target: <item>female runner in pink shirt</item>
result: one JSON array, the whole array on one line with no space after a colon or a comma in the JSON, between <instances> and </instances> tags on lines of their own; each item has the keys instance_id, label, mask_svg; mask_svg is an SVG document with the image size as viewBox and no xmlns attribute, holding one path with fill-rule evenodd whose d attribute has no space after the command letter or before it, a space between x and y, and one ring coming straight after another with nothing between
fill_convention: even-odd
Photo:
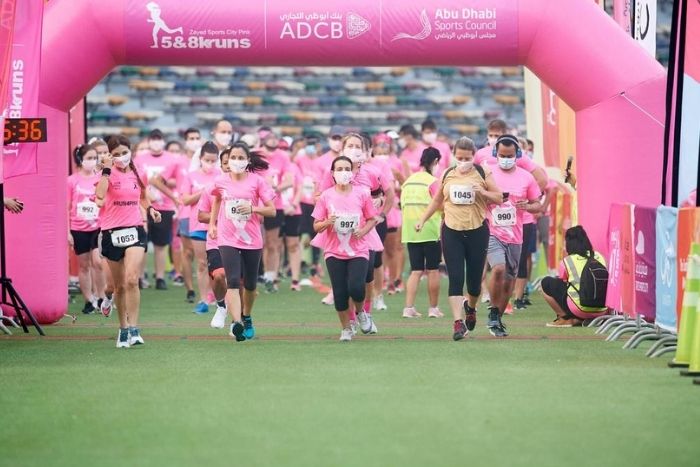
<instances>
[{"instance_id":1,"label":"female runner in pink shirt","mask_svg":"<svg viewBox=\"0 0 700 467\"><path fill-rule=\"evenodd\" d=\"M115 288L115 299L119 313L120 327L116 348L127 348L131 346L145 344L138 328L138 322L140 307L140 292L138 285L141 264L147 248L147 235L143 227L144 222L140 208L145 210L154 223L159 223L161 219L160 213L152 207L147 197L144 185L131 159L130 142L125 135L114 135L109 137L107 143L110 153L103 161L102 175L96 187L96 204L101 208L100 215L102 230L102 255L107 258Z\"/></svg>"},{"instance_id":2,"label":"female runner in pink shirt","mask_svg":"<svg viewBox=\"0 0 700 467\"><path fill-rule=\"evenodd\" d=\"M260 216L273 217L277 214L274 203L275 193L264 178L254 172L267 170L268 163L256 153L252 153L245 143L239 142L224 150L221 155L228 153L229 159L228 163L231 173L222 175L215 181L213 193L213 203L209 228L209 237L217 240L226 275L228 289L225 300L228 311L233 320L229 332L238 342L253 338L255 334L251 314L255 299L259 265L262 257L263 240L262 238ZM242 304L240 290L241 275L243 279Z\"/></svg>"},{"instance_id":3,"label":"female runner in pink shirt","mask_svg":"<svg viewBox=\"0 0 700 467\"><path fill-rule=\"evenodd\" d=\"M366 187L350 183L354 175L352 162L348 157L340 156L333 161L331 168L335 186L324 191L320 196L313 212L315 230L325 235L317 235L313 242L324 251L324 255L333 290L334 304L342 326L340 341L350 341L354 333L351 327L349 311L351 298L357 310L362 310L365 299L365 287L364 280L370 267L370 244L366 235L376 226L376 211L369 191ZM358 315L361 323L372 320L362 311Z\"/></svg>"},{"instance_id":4,"label":"female runner in pink shirt","mask_svg":"<svg viewBox=\"0 0 700 467\"><path fill-rule=\"evenodd\" d=\"M100 229L99 209L95 201L95 188L101 176L96 173L97 157L96 150L89 145L80 145L75 148L73 155L79 170L68 177L68 203L69 225L68 242L73 248L78 260L79 268L79 283L85 302L82 312L86 314L92 313L99 308L105 297L105 278L97 246Z\"/></svg>"}]
</instances>

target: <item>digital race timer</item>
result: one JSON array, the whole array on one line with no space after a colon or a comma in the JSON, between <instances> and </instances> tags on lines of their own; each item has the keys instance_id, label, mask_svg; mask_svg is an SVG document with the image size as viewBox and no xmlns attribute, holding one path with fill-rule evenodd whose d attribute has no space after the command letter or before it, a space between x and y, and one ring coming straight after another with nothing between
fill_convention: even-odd
<instances>
[{"instance_id":1,"label":"digital race timer","mask_svg":"<svg viewBox=\"0 0 700 467\"><path fill-rule=\"evenodd\" d=\"M21 143L35 143L47 141L46 118L18 118L16 119L5 119L4 134L4 144Z\"/></svg>"}]
</instances>

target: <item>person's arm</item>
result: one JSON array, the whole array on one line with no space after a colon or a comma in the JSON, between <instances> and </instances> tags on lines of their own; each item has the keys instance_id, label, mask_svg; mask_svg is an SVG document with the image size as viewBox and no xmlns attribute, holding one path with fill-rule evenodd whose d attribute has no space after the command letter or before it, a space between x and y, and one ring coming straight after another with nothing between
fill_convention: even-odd
<instances>
[{"instance_id":1,"label":"person's arm","mask_svg":"<svg viewBox=\"0 0 700 467\"><path fill-rule=\"evenodd\" d=\"M217 229L217 224L218 216L221 204L221 200L220 197L215 195L213 199L212 207L210 215L209 223L209 227L208 234L211 239L216 239L218 234Z\"/></svg>"},{"instance_id":2,"label":"person's arm","mask_svg":"<svg viewBox=\"0 0 700 467\"><path fill-rule=\"evenodd\" d=\"M503 194L500 189L496 184L493 176L489 173L485 179L486 191L479 185L474 185L474 189L475 193L485 198L488 203L493 204L501 204L503 201Z\"/></svg>"},{"instance_id":3,"label":"person's arm","mask_svg":"<svg viewBox=\"0 0 700 467\"><path fill-rule=\"evenodd\" d=\"M442 186L440 186L433 197L430 203L419 220L414 226L416 231L420 232L422 229L426 221L431 218L436 211L442 208L444 201Z\"/></svg>"},{"instance_id":4,"label":"person's arm","mask_svg":"<svg viewBox=\"0 0 700 467\"><path fill-rule=\"evenodd\" d=\"M104 157L102 162L103 164L102 174L96 186L95 199L96 197L96 203L99 208L103 207L105 202L105 197L109 187L109 177L111 173L113 163L111 155L107 155L109 156Z\"/></svg>"},{"instance_id":5,"label":"person's arm","mask_svg":"<svg viewBox=\"0 0 700 467\"><path fill-rule=\"evenodd\" d=\"M180 200L176 197L172 190L165 181L162 176L158 175L151 178L148 183L163 193L167 197L171 199L176 205L180 205Z\"/></svg>"},{"instance_id":6,"label":"person's arm","mask_svg":"<svg viewBox=\"0 0 700 467\"><path fill-rule=\"evenodd\" d=\"M395 203L396 195L393 183L387 183L386 189L384 191L385 197L384 204L381 211L380 215L384 220L386 217L393 207Z\"/></svg>"},{"instance_id":7,"label":"person's arm","mask_svg":"<svg viewBox=\"0 0 700 467\"><path fill-rule=\"evenodd\" d=\"M540 166L536 166L531 172L536 182L539 187L541 192L545 192L548 181L548 177L544 169Z\"/></svg>"},{"instance_id":8,"label":"person's arm","mask_svg":"<svg viewBox=\"0 0 700 467\"><path fill-rule=\"evenodd\" d=\"M182 204L189 206L190 206L194 205L198 203L201 197L202 191L200 191L196 193L184 194L181 196Z\"/></svg>"},{"instance_id":9,"label":"person's arm","mask_svg":"<svg viewBox=\"0 0 700 467\"><path fill-rule=\"evenodd\" d=\"M140 196L140 204L141 208L145 211L147 216L150 216L155 223L161 223L161 213L152 206L150 201L146 195L145 189L144 191L142 188Z\"/></svg>"},{"instance_id":10,"label":"person's arm","mask_svg":"<svg viewBox=\"0 0 700 467\"><path fill-rule=\"evenodd\" d=\"M263 206L251 206L251 214L258 214L264 217L276 217L276 210L273 201L266 201Z\"/></svg>"},{"instance_id":11,"label":"person's arm","mask_svg":"<svg viewBox=\"0 0 700 467\"><path fill-rule=\"evenodd\" d=\"M211 213L200 210L198 210L197 219L200 223L208 224L210 223Z\"/></svg>"}]
</instances>

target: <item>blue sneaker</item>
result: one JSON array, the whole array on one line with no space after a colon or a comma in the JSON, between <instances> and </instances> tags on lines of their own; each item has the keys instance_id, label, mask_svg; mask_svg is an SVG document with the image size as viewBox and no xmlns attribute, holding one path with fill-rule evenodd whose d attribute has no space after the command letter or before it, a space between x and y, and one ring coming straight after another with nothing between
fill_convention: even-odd
<instances>
[{"instance_id":1,"label":"blue sneaker","mask_svg":"<svg viewBox=\"0 0 700 467\"><path fill-rule=\"evenodd\" d=\"M205 302L203 301L199 301L193 310L193 312L200 315L208 313L209 309L209 305Z\"/></svg>"},{"instance_id":2,"label":"blue sneaker","mask_svg":"<svg viewBox=\"0 0 700 467\"><path fill-rule=\"evenodd\" d=\"M252 318L249 316L244 316L243 318L244 330L243 335L244 335L246 339L253 339L255 335L255 327L254 329Z\"/></svg>"}]
</instances>

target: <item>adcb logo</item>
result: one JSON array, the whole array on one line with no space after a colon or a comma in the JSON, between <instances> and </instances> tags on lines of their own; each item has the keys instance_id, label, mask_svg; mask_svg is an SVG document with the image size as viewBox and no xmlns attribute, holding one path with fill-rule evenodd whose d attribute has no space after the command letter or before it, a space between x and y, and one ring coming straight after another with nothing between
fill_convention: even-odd
<instances>
[{"instance_id":1,"label":"adcb logo","mask_svg":"<svg viewBox=\"0 0 700 467\"><path fill-rule=\"evenodd\" d=\"M371 23L363 17L353 12L348 12L343 19L343 13L293 13L283 14L280 18L283 22L280 39L306 40L310 39L329 40L337 40L345 38L354 39L363 35L371 29Z\"/></svg>"}]
</instances>

